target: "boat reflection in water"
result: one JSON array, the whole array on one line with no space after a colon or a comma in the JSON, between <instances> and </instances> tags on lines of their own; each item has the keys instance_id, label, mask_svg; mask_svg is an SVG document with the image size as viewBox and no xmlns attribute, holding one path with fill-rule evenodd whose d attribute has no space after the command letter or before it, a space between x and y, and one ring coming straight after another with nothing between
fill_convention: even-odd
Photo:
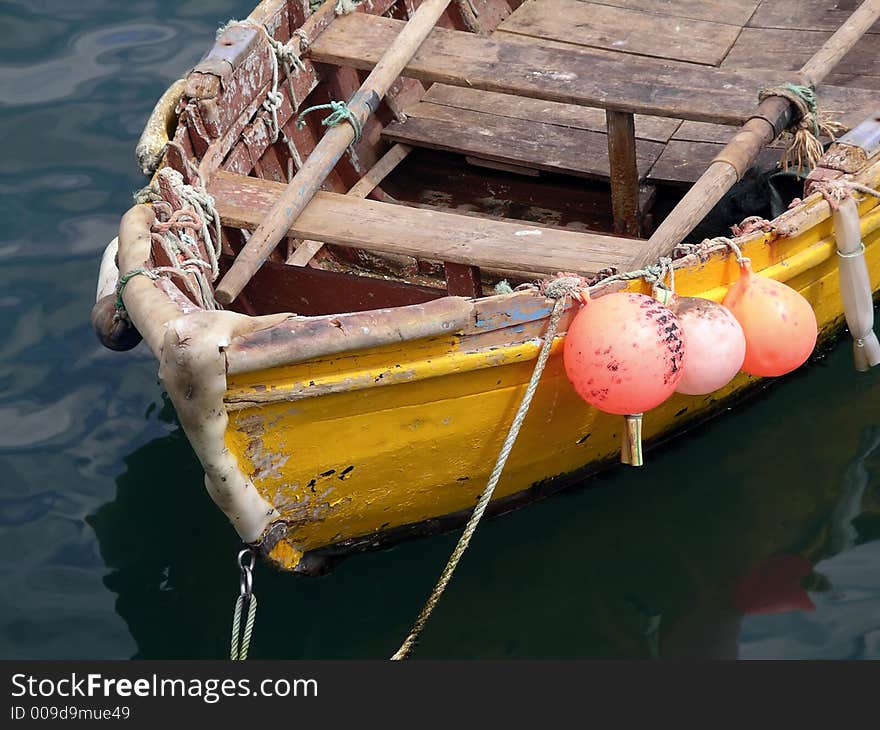
<instances>
[{"instance_id":1,"label":"boat reflection in water","mask_svg":"<svg viewBox=\"0 0 880 730\"><path fill-rule=\"evenodd\" d=\"M880 491L871 476L880 464L880 429L872 426L880 381L872 375L852 375L849 347L844 342L824 365L785 381L755 401L652 453L644 470L617 468L591 479L586 489L573 489L484 524L419 648L423 658L875 657L880 659L880 577L875 567L880 559ZM131 453L117 482L117 496L90 517L110 572L104 582L118 595L117 609L130 628L141 657L223 657L228 651L229 624L237 588L237 537L202 489L202 471L183 434L176 429ZM251 655L255 658L374 658L387 656L397 646L458 535L453 532L346 559L328 576L317 578L282 573L260 564L255 578L260 607ZM167 406L163 417L173 424L173 414Z\"/></svg>"},{"instance_id":2,"label":"boat reflection in water","mask_svg":"<svg viewBox=\"0 0 880 730\"><path fill-rule=\"evenodd\" d=\"M870 476L865 462L880 445L880 428L865 429L859 453L846 470L838 501L831 515L830 524L821 528L822 542L808 551L810 556L781 554L766 560L737 581L732 607L700 609L679 619L662 642L664 658L793 658L876 658L880 650L880 572L880 539L857 546L859 534L854 523L862 513ZM651 615L650 630L645 634L654 647L661 618Z\"/></svg>"}]
</instances>

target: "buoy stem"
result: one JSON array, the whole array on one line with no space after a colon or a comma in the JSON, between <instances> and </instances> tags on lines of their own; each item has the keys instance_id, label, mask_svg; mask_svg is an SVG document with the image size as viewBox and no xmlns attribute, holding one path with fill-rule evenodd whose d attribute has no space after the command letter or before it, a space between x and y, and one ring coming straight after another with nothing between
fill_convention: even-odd
<instances>
[{"instance_id":1,"label":"buoy stem","mask_svg":"<svg viewBox=\"0 0 880 730\"><path fill-rule=\"evenodd\" d=\"M643 413L625 415L626 426L623 433L621 455L621 462L633 466L643 466L642 443L641 433L642 431L642 421Z\"/></svg>"}]
</instances>

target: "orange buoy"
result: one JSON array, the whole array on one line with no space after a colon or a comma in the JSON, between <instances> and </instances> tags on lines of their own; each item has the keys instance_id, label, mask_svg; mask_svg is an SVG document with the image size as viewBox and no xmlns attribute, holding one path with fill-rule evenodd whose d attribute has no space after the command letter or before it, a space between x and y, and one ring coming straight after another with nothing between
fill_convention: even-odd
<instances>
[{"instance_id":1,"label":"orange buoy","mask_svg":"<svg viewBox=\"0 0 880 730\"><path fill-rule=\"evenodd\" d=\"M668 304L679 320L687 341L688 355L683 367L683 373L676 387L676 392L689 395L704 395L720 389L732 380L742 367L746 350L746 340L741 326L731 311L721 304L699 297L676 297Z\"/></svg>"},{"instance_id":2,"label":"orange buoy","mask_svg":"<svg viewBox=\"0 0 880 730\"><path fill-rule=\"evenodd\" d=\"M753 273L748 262L741 262L741 275L726 294L723 304L730 309L742 327L746 342L746 350L742 370L754 376L779 376L792 371L804 363L812 352L816 342L818 330L815 314L808 301L796 291L783 283Z\"/></svg>"},{"instance_id":3,"label":"orange buoy","mask_svg":"<svg viewBox=\"0 0 880 730\"><path fill-rule=\"evenodd\" d=\"M681 377L685 350L684 334L675 313L654 299L638 293L619 292L588 300L569 325L564 347L564 362L567 376L580 396L601 411L621 415L639 414L660 404L672 394Z\"/></svg>"}]
</instances>

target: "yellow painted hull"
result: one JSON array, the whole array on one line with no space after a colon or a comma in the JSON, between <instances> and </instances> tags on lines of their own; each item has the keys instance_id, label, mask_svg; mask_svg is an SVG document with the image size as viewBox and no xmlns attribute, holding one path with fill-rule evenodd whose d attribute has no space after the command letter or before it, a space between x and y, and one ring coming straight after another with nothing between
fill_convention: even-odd
<instances>
[{"instance_id":1,"label":"yellow painted hull","mask_svg":"<svg viewBox=\"0 0 880 730\"><path fill-rule=\"evenodd\" d=\"M533 337L523 342L475 348L465 335L448 335L319 358L269 370L229 376L226 398L230 418L224 442L265 500L276 507L287 526L287 535L272 547L271 558L282 567L295 568L305 553L336 545L370 544L411 527L472 508L488 477L534 365L540 342ZM585 404L568 383L562 366L560 337L496 492L495 501L507 499L545 481L615 460L620 450L622 418L601 413ZM759 239L746 244L744 253L751 257L755 271L780 279L799 290L813 306L824 336L843 322L834 243L829 219L793 238ZM676 396L644 416L644 438L652 441L707 416L758 381L742 373L725 388L707 397ZM677 292L719 299L739 273L733 257L716 255L703 264L676 272ZM872 198L860 207L872 289L880 287L880 212ZM261 393L259 402L248 398Z\"/></svg>"}]
</instances>

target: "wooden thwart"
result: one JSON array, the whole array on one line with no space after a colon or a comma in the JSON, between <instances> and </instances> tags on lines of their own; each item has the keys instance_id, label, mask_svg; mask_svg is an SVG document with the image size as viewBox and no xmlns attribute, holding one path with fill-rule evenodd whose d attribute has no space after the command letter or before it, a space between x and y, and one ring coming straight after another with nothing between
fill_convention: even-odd
<instances>
[{"instance_id":1,"label":"wooden thwart","mask_svg":"<svg viewBox=\"0 0 880 730\"><path fill-rule=\"evenodd\" d=\"M403 74L425 81L624 112L740 126L752 115L757 88L787 80L783 72L725 69L629 56L623 64L618 55L571 46L548 46L544 41L520 36L516 42L498 33L489 38L436 27L405 67ZM370 70L404 25L402 21L362 14L340 17L315 42L310 51L313 61ZM817 91L823 100L832 91L822 87ZM835 97L840 99L854 90L844 89Z\"/></svg>"},{"instance_id":2,"label":"wooden thwart","mask_svg":"<svg viewBox=\"0 0 880 730\"><path fill-rule=\"evenodd\" d=\"M555 274L560 271L588 274L609 266L618 268L635 257L645 243L638 240L540 227L527 223L512 223L360 199L351 196L319 192L287 231L287 235L339 245L487 268ZM208 190L215 200L223 225L251 229L259 225L285 188L283 184L218 171L209 183Z\"/></svg>"},{"instance_id":3,"label":"wooden thwart","mask_svg":"<svg viewBox=\"0 0 880 730\"><path fill-rule=\"evenodd\" d=\"M411 148L405 145L397 144L392 147L346 194L361 199L367 197L381 182L410 152ZM305 266L324 245L321 241L307 240L301 242L287 260L287 264L297 266Z\"/></svg>"}]
</instances>

